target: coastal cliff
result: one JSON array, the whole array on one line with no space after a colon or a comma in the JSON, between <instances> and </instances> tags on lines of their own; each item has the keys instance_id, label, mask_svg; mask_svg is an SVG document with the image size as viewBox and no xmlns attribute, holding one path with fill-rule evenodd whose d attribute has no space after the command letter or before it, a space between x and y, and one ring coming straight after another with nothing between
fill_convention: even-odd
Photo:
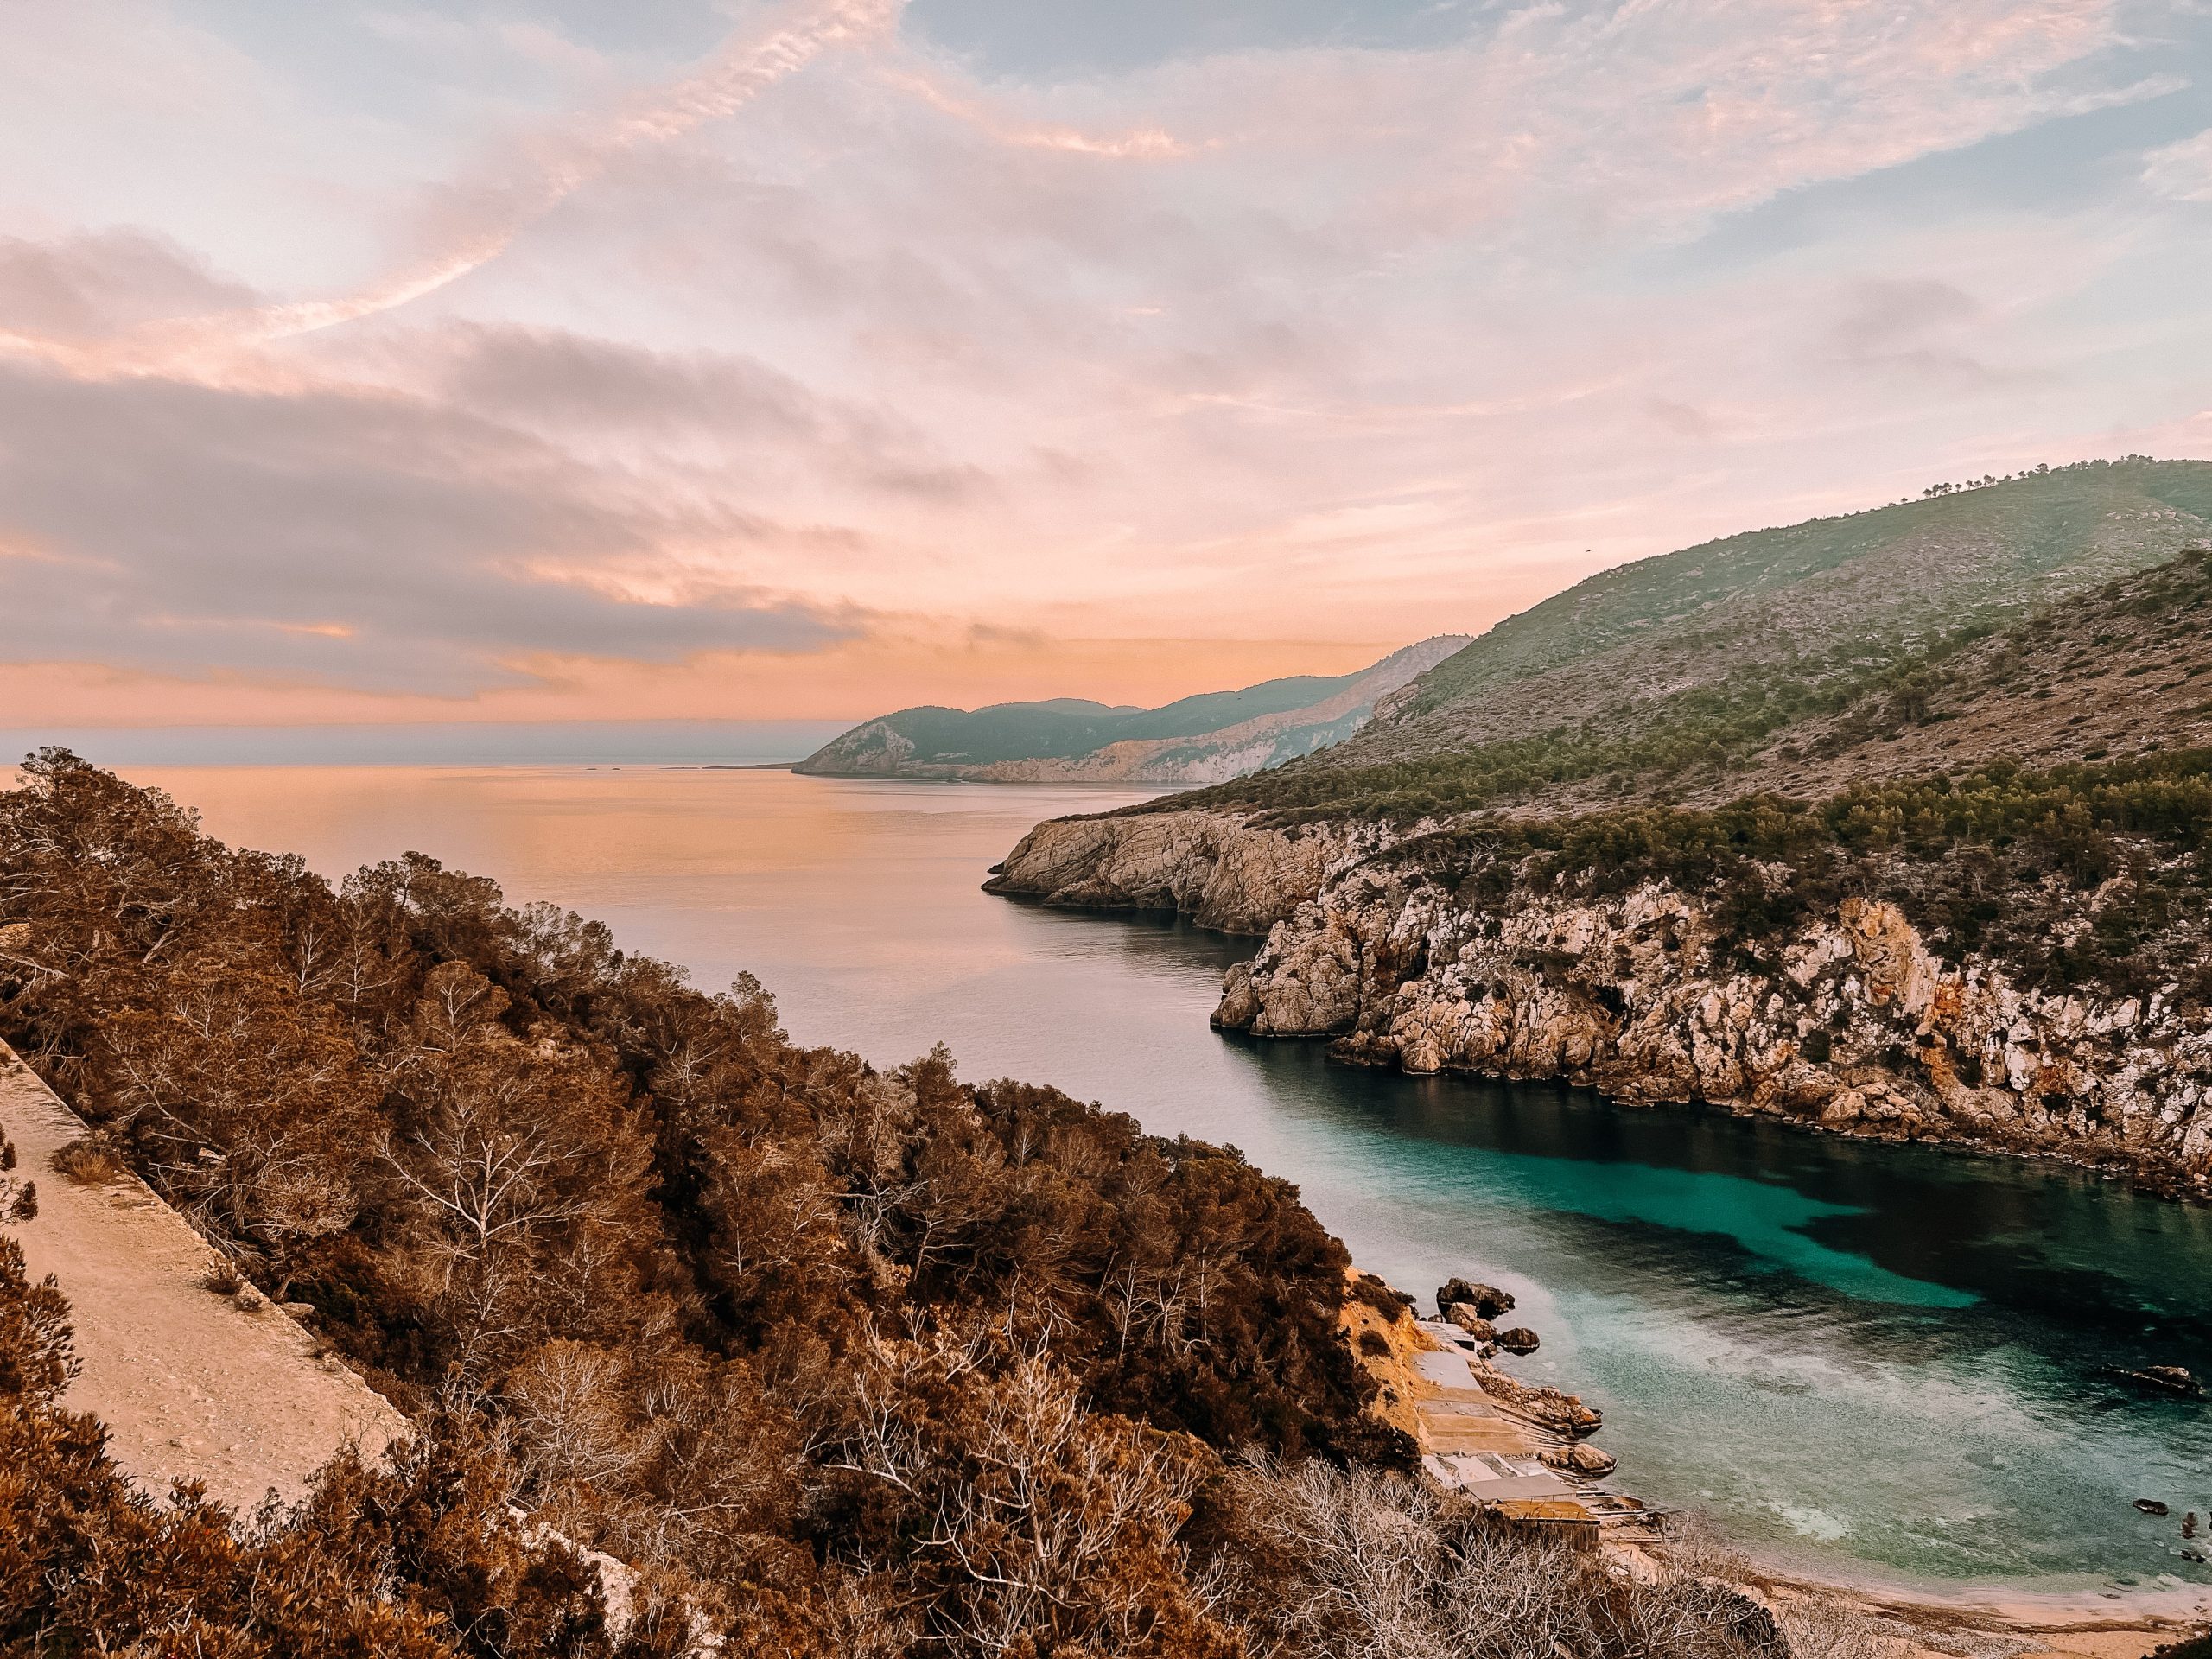
<instances>
[{"instance_id":1,"label":"coastal cliff","mask_svg":"<svg viewBox=\"0 0 2212 1659\"><path fill-rule=\"evenodd\" d=\"M1198 811L1066 818L1042 823L1024 836L984 885L986 892L1072 908L1178 912L1206 927L1233 934L1262 934L1319 893L1330 873L1377 844L1372 833L1315 826L1284 830L1255 827L1232 814Z\"/></svg>"},{"instance_id":2,"label":"coastal cliff","mask_svg":"<svg viewBox=\"0 0 2212 1659\"><path fill-rule=\"evenodd\" d=\"M1222 813L1187 812L1052 821L1025 836L988 890L1074 907L1176 912L1222 931L1268 936L1254 960L1229 969L1214 1026L1258 1036L1330 1039L1337 1058L1421 1073L1451 1071L1567 1081L1629 1103L1700 1103L1860 1135L1965 1141L1988 1148L2120 1165L2160 1189L2212 1192L2212 1022L2180 985L2038 987L2000 953L1948 948L1897 900L1847 892L1782 929L1743 929L1741 893L1655 879L1611 893L1552 878L1530 884L1502 867L1471 875L1371 826L1263 827ZM2058 939L2088 934L2127 899L2117 879L2086 893L2049 893L2029 930Z\"/></svg>"},{"instance_id":3,"label":"coastal cliff","mask_svg":"<svg viewBox=\"0 0 2212 1659\"><path fill-rule=\"evenodd\" d=\"M2212 548L2158 555L2150 535L2196 534L2196 517L2120 507L2066 568L2069 584L2139 558L2150 563L2035 611L2003 615L1945 564L1918 634L1871 635L1900 542L1945 524L1906 510L1748 539L1728 566L1742 591L1715 597L1713 550L1691 550L1590 582L1501 628L1423 677L1346 745L1228 785L1032 831L993 888L1073 905L1179 909L1205 925L1270 935L1253 963L1230 970L1215 1025L1261 1036L1327 1037L1347 1060L1565 1080L1628 1101L1697 1101L1858 1134L1937 1139L2125 1166L2155 1187L2212 1193ZM2011 569L2050 512L2140 484L2196 488L2212 475L2201 463L2132 463L2043 475L1989 491L1990 569ZM1521 648L1545 611L1624 606L1626 645L1569 663L1586 631L1547 622L1546 649ZM1777 594L1804 591L1789 660L1762 662ZM1869 545L1807 575L1792 548L1849 532ZM1675 690L1606 705L1640 663Z\"/></svg>"},{"instance_id":4,"label":"coastal cliff","mask_svg":"<svg viewBox=\"0 0 2212 1659\"><path fill-rule=\"evenodd\" d=\"M1631 1103L1696 1102L1861 1135L1967 1141L1997 1149L2120 1165L2161 1189L2212 1192L2212 1027L2168 984L2142 994L2027 988L2010 965L1978 952L1940 953L1896 903L1850 895L1779 933L1754 938L1721 920L1712 896L1655 880L1603 896L1518 887L1498 900L1466 904L1423 873L1366 869L1340 879L1275 926L1255 961L1230 969L1215 1024L1261 1035L1331 1037L1338 1057L1425 1073L1448 1070L1566 1081Z\"/></svg>"}]
</instances>

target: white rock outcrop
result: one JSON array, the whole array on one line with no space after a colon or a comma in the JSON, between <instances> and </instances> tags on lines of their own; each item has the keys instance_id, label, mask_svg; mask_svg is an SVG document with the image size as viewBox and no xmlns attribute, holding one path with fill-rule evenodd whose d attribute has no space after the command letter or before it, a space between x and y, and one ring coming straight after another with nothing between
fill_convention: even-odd
<instances>
[{"instance_id":1,"label":"white rock outcrop","mask_svg":"<svg viewBox=\"0 0 2212 1659\"><path fill-rule=\"evenodd\" d=\"M1939 957L1897 905L1850 897L1778 941L1727 938L1691 894L1656 880L1604 898L1514 891L1497 903L1465 903L1417 871L1380 874L1371 866L1344 872L1275 924L1255 961L1230 970L1216 1024L1261 1034L1332 1036L1340 1057L1425 1072L1452 1070L1586 1084L1626 1102L1700 1102L1866 1135L1945 1139L2128 1166L2153 1185L2212 1191L2212 1029L2164 994L2109 998L2022 988L1998 963Z\"/></svg>"},{"instance_id":2,"label":"white rock outcrop","mask_svg":"<svg viewBox=\"0 0 2212 1659\"><path fill-rule=\"evenodd\" d=\"M987 892L1067 907L1176 912L1223 932L1259 934L1318 893L1332 869L1354 854L1355 840L1339 830L1257 829L1225 812L1188 810L1058 819L1041 823L1022 838L984 887Z\"/></svg>"}]
</instances>

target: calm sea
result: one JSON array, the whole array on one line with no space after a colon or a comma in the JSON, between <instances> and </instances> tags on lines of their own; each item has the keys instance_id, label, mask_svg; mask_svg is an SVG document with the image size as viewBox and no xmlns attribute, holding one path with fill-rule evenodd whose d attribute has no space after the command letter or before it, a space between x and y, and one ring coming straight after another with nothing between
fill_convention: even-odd
<instances>
[{"instance_id":1,"label":"calm sea","mask_svg":"<svg viewBox=\"0 0 2212 1659\"><path fill-rule=\"evenodd\" d=\"M775 772L613 768L284 768L128 769L198 809L225 840L302 854L330 875L414 848L501 881L512 901L551 900L611 923L623 944L682 962L710 989L749 969L772 988L791 1034L893 1065L945 1041L969 1079L1018 1075L1135 1114L1150 1128L1227 1142L1292 1181L1364 1265L1421 1296L1458 1273L1510 1287L1544 1345L1520 1370L1580 1390L1604 1409L1622 1484L1652 1498L1713 1511L1738 1539L1808 1566L1924 1580L2120 1587L2212 1584L2212 1573L2177 1557L2179 1516L2212 1512L2212 1413L2204 1403L2140 1396L2107 1368L2173 1362L2212 1375L2212 1212L2157 1201L2071 1170L1924 1149L1862 1144L1689 1110L1616 1109L1592 1096L1542 1086L1412 1078L1329 1064L1316 1046L1221 1038L1205 1025L1223 968L1252 947L1167 923L1057 913L984 897L983 874L1036 819L1134 799L1102 791L831 781ZM2136 1512L2139 1496L2171 1505L2164 1522Z\"/></svg>"}]
</instances>

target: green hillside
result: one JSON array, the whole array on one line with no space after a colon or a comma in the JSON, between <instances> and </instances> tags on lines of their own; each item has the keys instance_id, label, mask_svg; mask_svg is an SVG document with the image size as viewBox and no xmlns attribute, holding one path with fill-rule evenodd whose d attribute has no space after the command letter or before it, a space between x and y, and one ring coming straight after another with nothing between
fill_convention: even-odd
<instances>
[{"instance_id":1,"label":"green hillside","mask_svg":"<svg viewBox=\"0 0 2212 1659\"><path fill-rule=\"evenodd\" d=\"M799 771L826 771L854 737L880 727L912 744L912 763L986 765L1002 760L1075 756L1125 739L1198 736L1255 717L1306 708L1347 689L1366 671L1338 677L1291 676L1232 691L1197 695L1156 709L1144 709L1069 698L990 705L971 711L928 705L897 711L849 733L801 765Z\"/></svg>"},{"instance_id":2,"label":"green hillside","mask_svg":"<svg viewBox=\"0 0 2212 1659\"><path fill-rule=\"evenodd\" d=\"M1235 690L1195 695L1150 710L1068 698L988 706L971 712L937 706L912 708L867 721L842 734L794 768L804 773L847 777L894 776L1007 780L989 769L1020 766L1032 782L1054 771L1094 781L1140 779L1170 784L1201 782L1268 766L1338 740L1364 723L1379 697L1399 690L1464 645L1465 636L1441 636L1402 649L1363 669L1344 676L1287 676Z\"/></svg>"},{"instance_id":3,"label":"green hillside","mask_svg":"<svg viewBox=\"0 0 2212 1659\"><path fill-rule=\"evenodd\" d=\"M1289 817L1439 816L1522 802L1567 806L1630 798L1681 799L1717 783L1740 788L1754 760L1783 781L1824 789L1839 782L1834 767L1790 770L1773 753L1786 734L1891 707L1921 708L1953 658L2033 616L2110 588L2125 611L2128 580L2212 537L2212 462L2130 461L2077 465L1853 515L1740 535L1605 572L1502 623L1421 677L1406 703L1340 746L1268 772L1149 804L1150 810L1198 804L1257 806ZM2147 633L2128 614L2072 647L2083 660L2126 652ZM1993 715L1975 727L1986 753L2007 753L2007 721ZM1854 776L1882 767L1861 753Z\"/></svg>"},{"instance_id":4,"label":"green hillside","mask_svg":"<svg viewBox=\"0 0 2212 1659\"><path fill-rule=\"evenodd\" d=\"M1500 624L1426 676L1402 719L1416 719L1567 663L1668 639L1713 650L1740 645L1768 657L1780 643L1815 650L1849 639L1909 638L2033 606L2152 563L2212 530L2212 461L2085 462L1867 512L1740 534L1605 571Z\"/></svg>"}]
</instances>

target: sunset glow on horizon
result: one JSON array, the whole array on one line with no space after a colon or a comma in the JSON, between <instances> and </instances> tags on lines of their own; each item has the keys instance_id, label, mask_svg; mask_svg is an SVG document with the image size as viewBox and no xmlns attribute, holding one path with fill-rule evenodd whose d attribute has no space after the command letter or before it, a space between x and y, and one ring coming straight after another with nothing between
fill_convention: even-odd
<instances>
[{"instance_id":1,"label":"sunset glow on horizon","mask_svg":"<svg viewBox=\"0 0 2212 1659\"><path fill-rule=\"evenodd\" d=\"M182 0L29 0L0 71L0 727L861 718L900 706L1072 696L1144 704L1291 673L1342 674L1427 635L1477 632L1599 569L1742 530L1880 505L1939 480L2125 453L2212 456L2212 12L2193 0L1706 0L1530 4L1414 1L656 0L630 7L474 0L314 9Z\"/></svg>"}]
</instances>

